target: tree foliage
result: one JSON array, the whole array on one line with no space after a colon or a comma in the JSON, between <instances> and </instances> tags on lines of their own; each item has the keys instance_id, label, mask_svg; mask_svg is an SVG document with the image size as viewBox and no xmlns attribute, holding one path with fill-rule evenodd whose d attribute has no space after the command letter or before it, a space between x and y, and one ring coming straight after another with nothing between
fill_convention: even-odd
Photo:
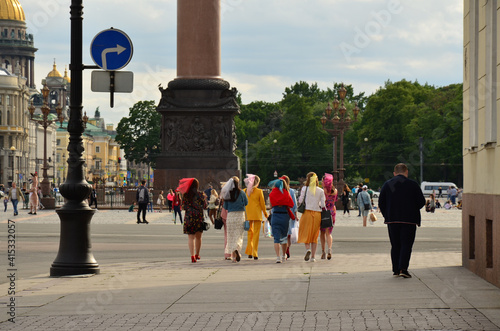
<instances>
[{"instance_id":1,"label":"tree foliage","mask_svg":"<svg viewBox=\"0 0 500 331\"><path fill-rule=\"evenodd\" d=\"M115 140L119 143L125 154L125 159L139 163L150 163L154 167L156 158L161 150L160 131L161 133L161 115L156 111L156 107L153 101L139 101L129 109L129 117L125 117L120 120L116 129L117 133Z\"/></svg>"},{"instance_id":2,"label":"tree foliage","mask_svg":"<svg viewBox=\"0 0 500 331\"><path fill-rule=\"evenodd\" d=\"M361 110L358 119L344 135L344 161L346 181L352 185L368 177L370 186L377 188L392 175L393 166L402 161L409 165L411 178L420 181L420 151L419 138L423 137L424 180L450 180L462 185L462 169L461 148L462 136L462 84L456 84L440 88L403 80L395 83L389 81L371 96L365 98L364 93L355 94L353 86L347 85L346 107L351 115L356 101ZM334 82L333 89L320 90L317 85L301 81L285 89L282 101L274 103L258 101L241 106L241 115L236 118L236 127L243 171L248 161L249 172L257 174L263 178L263 183L273 178L274 169L280 174L287 174L294 180L305 177L308 171L316 171L320 177L324 172L332 172L333 154L332 138L321 127L320 119L326 107L335 97L340 84ZM249 142L248 159L244 158L245 139Z\"/></svg>"}]
</instances>

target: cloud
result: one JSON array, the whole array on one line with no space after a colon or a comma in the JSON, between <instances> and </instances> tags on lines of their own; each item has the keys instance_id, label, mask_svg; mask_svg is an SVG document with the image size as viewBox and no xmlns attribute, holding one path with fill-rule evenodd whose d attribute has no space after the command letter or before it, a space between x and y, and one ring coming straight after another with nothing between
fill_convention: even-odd
<instances>
[{"instance_id":1,"label":"cloud","mask_svg":"<svg viewBox=\"0 0 500 331\"><path fill-rule=\"evenodd\" d=\"M404 78L437 85L462 82L463 4L461 0L436 1L432 0L410 1L384 0L221 0L222 12L222 76L240 91L244 102L262 100L271 102L280 100L284 89L298 81L317 82L323 89L341 81L353 85L356 91L371 94L389 79L395 81ZM165 85L176 76L176 0L151 0L146 2L133 0L86 0L84 6L84 64L93 64L89 54L89 45L96 33L112 26L126 32L134 44L134 56L125 70L133 71L135 76L134 93L115 95L115 109L109 109L109 94L90 92L90 71L85 72L84 106L89 112L100 106L101 112L108 121L117 123L121 116L126 116L133 103L140 100L159 100L158 83ZM40 82L51 69L55 57L61 74L69 61L69 37L70 33L69 6L67 0L21 0L28 22L28 29L35 34L36 58L36 81ZM341 46L350 46L350 54Z\"/></svg>"}]
</instances>

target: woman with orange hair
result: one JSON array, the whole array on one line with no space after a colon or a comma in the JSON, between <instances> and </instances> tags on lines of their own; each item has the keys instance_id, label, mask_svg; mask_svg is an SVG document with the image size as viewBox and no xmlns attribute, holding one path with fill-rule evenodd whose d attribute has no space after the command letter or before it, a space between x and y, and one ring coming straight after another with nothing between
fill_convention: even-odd
<instances>
[{"instance_id":1,"label":"woman with orange hair","mask_svg":"<svg viewBox=\"0 0 500 331\"><path fill-rule=\"evenodd\" d=\"M306 252L304 260L314 262L316 261L315 256L317 246L318 236L320 231L321 219L321 212L322 208L325 208L325 195L323 190L318 188L319 184L318 177L313 171L307 174L305 186L301 188L301 193L299 199L299 206L304 200L306 204L305 211L300 218L299 227L298 243L305 243Z\"/></svg>"}]
</instances>

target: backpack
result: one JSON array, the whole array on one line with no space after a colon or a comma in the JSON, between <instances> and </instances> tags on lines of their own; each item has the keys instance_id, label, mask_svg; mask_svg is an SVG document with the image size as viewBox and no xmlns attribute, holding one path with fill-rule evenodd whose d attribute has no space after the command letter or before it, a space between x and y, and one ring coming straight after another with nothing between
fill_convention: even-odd
<instances>
[{"instance_id":1,"label":"backpack","mask_svg":"<svg viewBox=\"0 0 500 331\"><path fill-rule=\"evenodd\" d=\"M145 188L143 187L139 189L139 195L138 202L140 202L140 203L145 201Z\"/></svg>"}]
</instances>

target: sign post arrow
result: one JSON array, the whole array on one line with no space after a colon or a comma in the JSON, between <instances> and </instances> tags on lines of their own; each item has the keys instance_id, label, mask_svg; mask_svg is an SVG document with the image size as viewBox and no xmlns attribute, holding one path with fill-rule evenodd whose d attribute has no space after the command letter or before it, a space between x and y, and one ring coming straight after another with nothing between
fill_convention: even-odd
<instances>
[{"instance_id":1,"label":"sign post arrow","mask_svg":"<svg viewBox=\"0 0 500 331\"><path fill-rule=\"evenodd\" d=\"M102 51L102 61L101 59L102 64L102 68L105 70L107 70L107 62L106 57L108 53L117 53L117 55L120 55L124 50L125 52L126 48L121 46L118 44L113 48L107 48Z\"/></svg>"}]
</instances>

